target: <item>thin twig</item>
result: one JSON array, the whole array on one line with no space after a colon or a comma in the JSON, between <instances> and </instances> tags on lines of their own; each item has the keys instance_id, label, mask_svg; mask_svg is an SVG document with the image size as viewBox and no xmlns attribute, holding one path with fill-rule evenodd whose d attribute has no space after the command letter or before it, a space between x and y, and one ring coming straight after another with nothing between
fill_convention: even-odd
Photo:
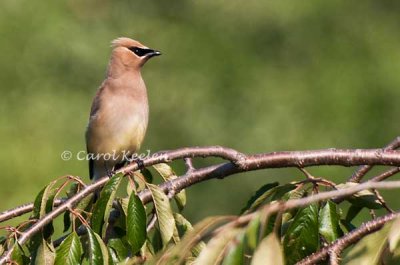
<instances>
[{"instance_id":1,"label":"thin twig","mask_svg":"<svg viewBox=\"0 0 400 265\"><path fill-rule=\"evenodd\" d=\"M349 179L348 181L353 182L360 182L363 177L371 170L373 165L363 165L358 168ZM398 136L384 148L383 147L382 151L394 150L400 147L400 136Z\"/></svg>"},{"instance_id":2,"label":"thin twig","mask_svg":"<svg viewBox=\"0 0 400 265\"><path fill-rule=\"evenodd\" d=\"M156 213L154 213L150 221L147 226L146 231L148 233L153 229L157 221L157 217Z\"/></svg>"},{"instance_id":3,"label":"thin twig","mask_svg":"<svg viewBox=\"0 0 400 265\"><path fill-rule=\"evenodd\" d=\"M370 181L381 181L386 179L400 172L400 167L395 167L380 174L370 179Z\"/></svg>"},{"instance_id":4,"label":"thin twig","mask_svg":"<svg viewBox=\"0 0 400 265\"><path fill-rule=\"evenodd\" d=\"M336 248L343 249L359 241L363 237L380 229L388 222L400 216L400 213L391 213L386 215L367 222L363 224L358 228L355 229L349 233L345 235L331 244L323 248L311 255L296 263L296 265L310 265L319 264L319 262L325 260L332 250Z\"/></svg>"},{"instance_id":5,"label":"thin twig","mask_svg":"<svg viewBox=\"0 0 400 265\"><path fill-rule=\"evenodd\" d=\"M187 157L183 159L185 160L184 161L187 169L186 173L189 173L193 171L194 170L196 169L194 168L192 158Z\"/></svg>"},{"instance_id":6,"label":"thin twig","mask_svg":"<svg viewBox=\"0 0 400 265\"><path fill-rule=\"evenodd\" d=\"M268 168L301 167L323 165L333 165L352 166L369 164L372 165L389 165L400 166L400 152L396 151L385 152L380 149L349 149L345 150L335 149L330 149L307 151L279 152L252 155L246 156L232 149L220 147L212 147L199 147L185 148L169 151L160 152L149 158L144 160L147 164L151 165L163 162L169 162L177 159L189 157L198 157L217 156L231 161L232 163L219 164L200 169L194 170L184 175L193 175L194 179L201 177L204 181L208 175L210 179L216 177L222 178L226 176L241 172ZM29 212L33 210L33 204L26 204L0 213L0 222L2 222ZM135 162L121 169L118 172L125 173L132 171L138 166ZM60 205L64 199L54 201L55 208ZM238 160L230 160L236 158ZM239 167L234 165L242 165Z\"/></svg>"},{"instance_id":7,"label":"thin twig","mask_svg":"<svg viewBox=\"0 0 400 265\"><path fill-rule=\"evenodd\" d=\"M307 151L277 152L247 156L235 150L218 146L210 147L191 147L157 153L142 161L145 167L164 162L164 163L187 157L206 157L211 156L220 157L229 160L230 163L221 164L193 171L184 178L175 179L160 186L166 191L169 187L176 191L194 184L214 177L221 178L240 172L268 168L291 167L303 167L319 165L340 165L344 166L365 165L383 165L400 166L400 151L385 151L381 149L331 149ZM18 240L19 245L23 245L35 234L55 218L70 208L72 208L80 201L88 195L100 189L110 179L106 176L92 184L87 186L39 220L27 230L24 233ZM130 171L135 171L139 169L137 163L131 163L115 172L125 174ZM14 247L12 247L0 258L0 264L9 261L9 259ZM151 196L148 191L143 191L140 197L144 203L151 201ZM385 186L378 186L385 183L378 183L370 182L374 184L366 183L358 185L361 186L366 184L371 185L367 188L380 188Z\"/></svg>"}]
</instances>

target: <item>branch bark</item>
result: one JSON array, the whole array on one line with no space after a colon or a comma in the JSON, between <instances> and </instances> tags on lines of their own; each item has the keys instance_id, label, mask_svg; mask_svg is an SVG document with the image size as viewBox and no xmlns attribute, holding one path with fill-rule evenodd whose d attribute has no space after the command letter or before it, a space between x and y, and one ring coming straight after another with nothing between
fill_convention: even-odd
<instances>
[{"instance_id":1,"label":"branch bark","mask_svg":"<svg viewBox=\"0 0 400 265\"><path fill-rule=\"evenodd\" d=\"M363 237L374 232L379 230L388 222L398 217L400 217L400 213L391 213L386 215L367 222L363 224L358 228L345 235L331 244L323 248L317 252L305 258L297 263L296 265L310 265L317 264L321 261L326 260L331 251L334 251L338 249L345 249L346 247L356 243Z\"/></svg>"},{"instance_id":2,"label":"branch bark","mask_svg":"<svg viewBox=\"0 0 400 265\"><path fill-rule=\"evenodd\" d=\"M161 187L164 191L173 190L177 191L202 181L213 178L223 178L230 175L241 172L270 168L295 167L300 168L319 165L338 165L345 166L368 165L383 165L400 166L400 151L380 149L330 149L306 151L292 151L278 152L250 155L245 155L233 149L216 146L209 147L190 147L156 153L152 156L142 161L145 167L160 163L167 163L179 159L201 157L219 157L227 160L231 162L211 166L199 169L190 170L187 174L179 178L161 185ZM103 187L109 178L103 177L94 183L85 187L78 193L61 204L51 212L39 220L18 238L18 242L21 246L28 241L31 237L52 220L67 210L72 208L82 199ZM139 169L138 164L134 162L122 168L115 172L125 174ZM139 194L143 202L146 203L152 199L149 191L145 191ZM0 263L4 263L9 260L13 247L12 247L0 258ZM30 207L24 206L22 210L27 211ZM12 215L8 210L8 216ZM24 212L20 210L16 212Z\"/></svg>"}]
</instances>

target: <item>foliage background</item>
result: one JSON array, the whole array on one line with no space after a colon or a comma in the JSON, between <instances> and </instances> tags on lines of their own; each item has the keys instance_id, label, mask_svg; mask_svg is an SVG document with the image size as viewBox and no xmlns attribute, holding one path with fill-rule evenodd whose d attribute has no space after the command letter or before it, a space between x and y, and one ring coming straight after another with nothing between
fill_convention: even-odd
<instances>
[{"instance_id":1,"label":"foliage background","mask_svg":"<svg viewBox=\"0 0 400 265\"><path fill-rule=\"evenodd\" d=\"M120 36L132 37L163 52L163 56L150 61L143 70L148 89L151 108L149 130L142 149L155 151L195 145L224 145L249 153L283 150L315 149L332 147L345 148L369 148L382 146L400 133L398 120L400 91L400 35L398 31L400 24L400 1L307 1L191 1L177 0L165 2L88 0L49 1L1 0L0 5L0 74L0 167L1 171L0 210L31 201L42 187L57 176L72 174L87 178L87 163L76 159L66 162L59 157L63 150L71 150L75 156L79 150L85 150L84 133L91 101L96 89L103 79L110 51L110 40ZM238 175L222 181L205 182L188 190L189 203L184 213L192 222L213 214L237 213L250 195L262 184L276 179L282 182L302 178L301 174L293 168ZM323 168L310 171L337 180L344 180L352 170L340 168ZM176 165L177 172L182 172L182 165Z\"/></svg>"}]
</instances>

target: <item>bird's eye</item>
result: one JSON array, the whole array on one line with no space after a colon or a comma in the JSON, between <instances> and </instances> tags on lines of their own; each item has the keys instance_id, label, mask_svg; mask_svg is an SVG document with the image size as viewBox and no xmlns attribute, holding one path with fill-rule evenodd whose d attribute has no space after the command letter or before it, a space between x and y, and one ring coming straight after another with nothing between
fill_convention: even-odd
<instances>
[{"instance_id":1,"label":"bird's eye","mask_svg":"<svg viewBox=\"0 0 400 265\"><path fill-rule=\"evenodd\" d=\"M147 54L148 53L147 49L144 49L136 47L129 47L129 51L130 50L138 56L141 57Z\"/></svg>"}]
</instances>

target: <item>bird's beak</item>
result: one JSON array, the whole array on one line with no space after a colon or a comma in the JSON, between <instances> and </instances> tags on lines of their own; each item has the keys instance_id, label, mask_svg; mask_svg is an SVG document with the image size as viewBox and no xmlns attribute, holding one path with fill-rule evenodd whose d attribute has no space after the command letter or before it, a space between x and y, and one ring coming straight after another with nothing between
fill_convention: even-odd
<instances>
[{"instance_id":1,"label":"bird's beak","mask_svg":"<svg viewBox=\"0 0 400 265\"><path fill-rule=\"evenodd\" d=\"M161 52L156 50L148 49L148 51L146 53L146 57L150 58L152 57L161 55Z\"/></svg>"}]
</instances>

